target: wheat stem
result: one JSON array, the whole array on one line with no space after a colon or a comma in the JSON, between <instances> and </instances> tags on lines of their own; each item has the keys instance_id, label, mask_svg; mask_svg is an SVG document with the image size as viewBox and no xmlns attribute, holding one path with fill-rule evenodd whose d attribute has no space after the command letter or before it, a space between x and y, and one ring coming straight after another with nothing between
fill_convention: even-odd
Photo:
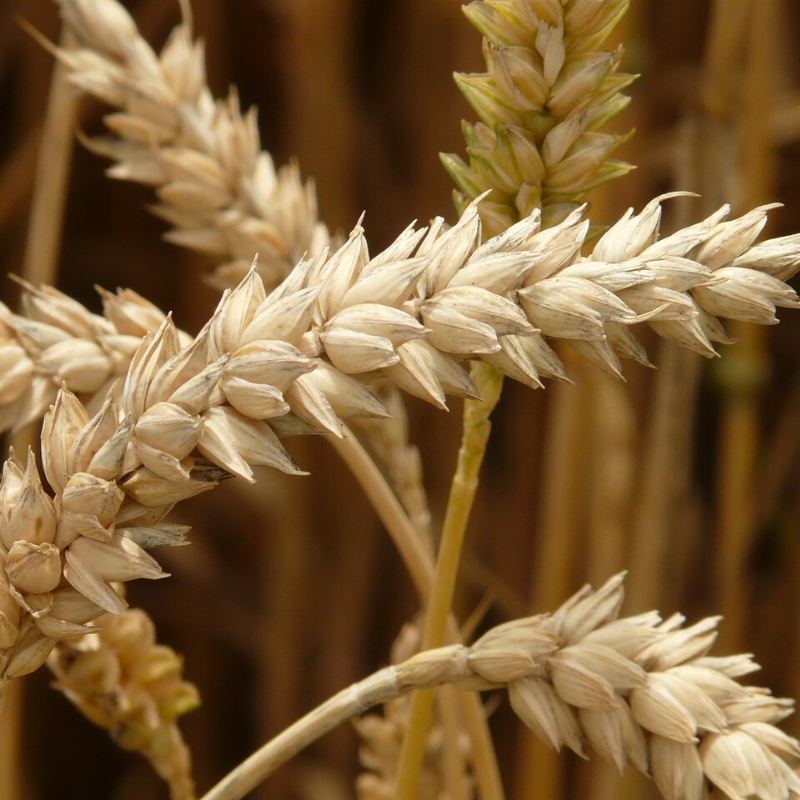
<instances>
[{"instance_id":1,"label":"wheat stem","mask_svg":"<svg viewBox=\"0 0 800 800\"><path fill-rule=\"evenodd\" d=\"M56 62L53 69L47 108L38 154L35 183L27 237L23 270L24 277L32 283L54 283L60 246L65 201L73 147L73 128L76 109L75 95L70 89L66 67ZM70 32L65 30L62 35L60 47L68 48L76 42Z\"/></svg>"},{"instance_id":2,"label":"wheat stem","mask_svg":"<svg viewBox=\"0 0 800 800\"><path fill-rule=\"evenodd\" d=\"M332 438L331 442L364 491L389 533L420 596L422 605L426 606L434 588L434 571L431 555L377 466L352 432L344 428L342 439ZM497 797L502 799L502 793L498 794L492 788L500 785L499 771L490 734L478 697L470 692L461 696L461 706L465 727L470 737L476 779L486 798ZM460 639L458 628L449 616L450 603L448 602L445 614L445 628L449 639L455 643ZM423 747L428 727L422 734Z\"/></svg>"},{"instance_id":3,"label":"wheat stem","mask_svg":"<svg viewBox=\"0 0 800 800\"><path fill-rule=\"evenodd\" d=\"M37 154L35 177L22 271L23 277L32 283L55 284L62 232L65 206L73 148L73 129L76 112L76 100L69 86L67 72L63 65L56 63L53 69L46 112ZM38 429L28 428L16 432L12 443L22 453L38 442ZM62 33L60 46L67 49L75 45L75 38L66 28Z\"/></svg>"},{"instance_id":4,"label":"wheat stem","mask_svg":"<svg viewBox=\"0 0 800 800\"><path fill-rule=\"evenodd\" d=\"M378 468L353 433L345 428L343 438L330 437L331 443L361 486L387 530L399 553L424 604L433 586L433 574L430 555L426 550L421 538Z\"/></svg>"},{"instance_id":5,"label":"wheat stem","mask_svg":"<svg viewBox=\"0 0 800 800\"><path fill-rule=\"evenodd\" d=\"M503 382L501 373L486 365L475 362L470 374L479 390L482 401L465 400L463 436L455 474L451 487L438 556L431 599L426 611L425 628L423 634L423 649L430 649L443 644L446 624L450 611L463 541L478 483L478 478L491 428L489 417L500 397ZM414 693L408 727L401 754L394 800L411 800L415 797L432 713L434 691L430 689ZM492 794L483 794L487 798L504 796L499 780L491 788Z\"/></svg>"},{"instance_id":6,"label":"wheat stem","mask_svg":"<svg viewBox=\"0 0 800 800\"><path fill-rule=\"evenodd\" d=\"M388 667L341 691L294 723L250 756L205 794L200 800L239 800L264 780L275 770L320 737L348 719L379 703L393 698L405 693L398 687L395 667Z\"/></svg>"}]
</instances>

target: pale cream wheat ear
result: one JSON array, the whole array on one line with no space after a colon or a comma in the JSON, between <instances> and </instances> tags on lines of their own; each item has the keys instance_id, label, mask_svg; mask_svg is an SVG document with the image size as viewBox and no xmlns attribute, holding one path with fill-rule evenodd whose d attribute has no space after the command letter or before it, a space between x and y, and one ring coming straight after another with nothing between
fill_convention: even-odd
<instances>
[{"instance_id":1,"label":"pale cream wheat ear","mask_svg":"<svg viewBox=\"0 0 800 800\"><path fill-rule=\"evenodd\" d=\"M225 101L215 101L206 84L203 45L193 40L190 20L174 29L160 54L156 55L139 33L132 18L116 0L87 3L82 0L63 0L60 4L65 27L79 40L78 50L54 50L77 88L121 110L104 117L111 136L82 139L88 147L118 162L107 171L113 177L153 185L160 202L151 209L175 227L166 237L172 242L199 250L219 263L211 281L221 288L235 286L249 269L256 253L259 273L268 287L276 285L305 253L317 254L331 241L325 226L318 218L313 182L302 183L296 163L276 171L269 153L260 149L255 109L242 113L234 89ZM402 501L424 531L428 514L416 450L403 441L405 432L401 422L384 425L385 436L373 442ZM42 411L41 402L33 404L29 417L35 419ZM402 401L397 396L388 398L396 409Z\"/></svg>"},{"instance_id":2,"label":"pale cream wheat ear","mask_svg":"<svg viewBox=\"0 0 800 800\"><path fill-rule=\"evenodd\" d=\"M626 107L630 99L621 93L637 76L619 73L622 50L606 51L601 49L628 8L629 0L494 0L490 2L471 2L463 8L467 17L482 35L486 72L455 75L459 87L481 121L462 124L469 162L454 154L441 154L442 161L458 187L455 199L458 210L488 190L492 192L481 202L481 216L489 232L497 234L541 207L545 228L561 220L578 206L588 191L628 172L633 166L609 156L628 137L599 130Z\"/></svg>"},{"instance_id":3,"label":"pale cream wheat ear","mask_svg":"<svg viewBox=\"0 0 800 800\"><path fill-rule=\"evenodd\" d=\"M621 375L619 355L650 364L631 326L645 321L660 335L707 356L715 356L714 344L729 342L719 317L775 324L775 306L797 306L797 294L784 283L799 267L800 235L755 242L767 219L768 205L729 221L727 206L703 221L659 240L661 206L657 198L636 215L630 210L596 242L590 257L580 256L590 225L579 210L555 227L541 231L538 211L485 243L475 202L449 230L438 217L428 229L407 228L387 249L372 258L360 225L339 250L301 261L282 285L269 295L254 273L223 299L213 321L195 339L167 324L168 352L191 345L179 374L185 379L217 358L232 361L218 366L227 400L242 414L273 421L283 431L304 429L297 421L337 435L336 414L382 416L387 413L364 384L380 374L404 390L444 408L446 394L474 395L475 389L460 362L477 358L532 387L540 386L542 377L565 378L563 366L546 342L547 338L563 339L582 356L613 375ZM95 413L110 388L120 400L125 374L144 334L151 334L169 318L134 292L103 293L105 315L95 315L54 289L25 287L22 315L0 306L0 361L0 428L7 429L35 418L50 405L63 382ZM139 371L126 378L131 392ZM266 365L274 363L281 375L272 375Z\"/></svg>"},{"instance_id":4,"label":"pale cream wheat ear","mask_svg":"<svg viewBox=\"0 0 800 800\"><path fill-rule=\"evenodd\" d=\"M91 721L109 732L117 745L126 750L139 752L148 759L170 788L171 800L192 800L196 797L191 769L191 755L177 724L177 718L200 705L196 688L182 679L183 659L168 647L156 643L153 623L145 612L139 609L128 609L118 616L105 614L91 626L94 632L61 641L49 656L48 665L56 678L56 687Z\"/></svg>"},{"instance_id":5,"label":"pale cream wheat ear","mask_svg":"<svg viewBox=\"0 0 800 800\"><path fill-rule=\"evenodd\" d=\"M206 83L203 44L193 39L189 21L175 28L159 54L143 39L128 12L115 0L59 0L63 22L79 43L77 50L55 50L73 85L118 110L104 117L110 135L84 138L85 145L116 162L107 172L112 177L153 186L159 201L150 209L174 227L165 237L173 243L202 252L218 263L212 280L221 287L234 286L245 274L257 252L261 278L274 287L305 253L317 254L331 241L327 228L318 218L314 183L302 181L296 163L276 169L269 153L261 150L255 108L243 113L234 90L223 100L215 100Z\"/></svg>"},{"instance_id":6,"label":"pale cream wheat ear","mask_svg":"<svg viewBox=\"0 0 800 800\"><path fill-rule=\"evenodd\" d=\"M638 216L627 215L596 244L592 258L578 256L587 227L576 214L554 229L539 231L537 214L483 244L474 204L452 229L406 230L391 247L371 259L360 227L337 253L303 261L270 296L255 271L223 298L211 320L189 344L168 317L138 345L123 380L113 386L93 417L69 388L61 389L42 429L42 461L54 498L43 489L32 456L25 465L13 457L6 462L0 496L2 674L6 679L37 669L59 637L86 632L84 625L104 611L119 613L126 607L110 582L164 576L146 548L180 541L181 531L162 520L176 502L207 490L228 474L253 480L252 465L264 464L297 473L278 436L318 430L340 437L342 416L385 413L360 379L380 373L402 388L443 407L446 394L475 392L459 361L477 357L536 387L539 371L558 375L561 369L538 329L580 343L606 343L606 327L648 320L658 332L710 348L706 334L722 339L718 313L773 324L775 305L798 305L796 295L782 281L798 267L798 236L753 244L766 218L763 208L726 223L721 214L657 241L659 206L654 201ZM14 382L9 384L5 412L29 392L31 377L50 372L52 388L66 377L61 357L82 376L84 341L52 323L3 314ZM91 353L106 353L107 341L92 344Z\"/></svg>"},{"instance_id":7,"label":"pale cream wheat ear","mask_svg":"<svg viewBox=\"0 0 800 800\"><path fill-rule=\"evenodd\" d=\"M338 724L368 707L422 688L450 684L469 691L506 690L513 709L536 735L558 750L566 747L587 758L592 751L621 771L628 765L651 777L666 800L699 800L711 796L784 800L800 793L800 780L795 771L800 760L800 743L775 726L793 711L793 701L772 696L769 690L740 684L737 679L758 670L750 655L710 656L719 618L707 618L685 629L680 613L663 620L656 611L620 618L623 576L616 576L595 592L587 585L553 613L516 620L491 629L471 646L454 645L424 652L381 671L339 693L273 739L215 786L201 800L238 800L302 748Z\"/></svg>"}]
</instances>

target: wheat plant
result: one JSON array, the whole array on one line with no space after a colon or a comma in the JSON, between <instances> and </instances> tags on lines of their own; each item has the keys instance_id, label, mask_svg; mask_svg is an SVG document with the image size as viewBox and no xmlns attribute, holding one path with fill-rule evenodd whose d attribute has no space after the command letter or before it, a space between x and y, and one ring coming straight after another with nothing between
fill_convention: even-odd
<instances>
[{"instance_id":1,"label":"wheat plant","mask_svg":"<svg viewBox=\"0 0 800 800\"><path fill-rule=\"evenodd\" d=\"M360 798L504 798L509 763L493 740L490 705L501 704L551 749L604 759L622 773L629 764L670 800L722 797L785 800L800 793L800 743L778 727L794 703L738 681L758 668L749 655L710 655L719 617L708 617L686 628L681 613L664 618L646 606L622 617L623 574L587 586L554 608L520 609L509 621L487 626L491 592L468 619L454 600L472 508L506 376L532 392L551 382L589 381L582 363L618 381L624 359L652 367L643 339L711 358L733 341L723 322L775 325L776 309L800 306L789 281L800 268L800 234L761 237L775 203L734 214L729 204L662 232L663 207L691 193L678 190L657 196L604 227L584 201L588 192L632 169L610 155L631 137L605 128L628 105L622 48L608 45L629 7L626 0L475 0L463 10L483 37L484 71L458 74L455 80L480 121L463 125L467 156L441 156L455 184L456 217L398 226L388 242L370 247L363 218L342 235L318 219L316 189L294 163L279 169L260 143L255 110L243 111L236 90L215 101L189 6L158 53L117 0L58 0L64 32L57 46L29 25L32 35L58 60L61 82L110 106L99 135L77 131L83 145L112 161L108 176L151 187L150 209L169 224L168 242L201 253L213 264L209 283L224 292L194 335L133 289L99 290L103 314L49 285L21 280L19 309L0 304L0 428L41 427L36 447L11 447L0 488L0 698L47 664L56 688L121 747L144 754L175 800L238 800L335 727L355 718L363 770L354 783ZM177 518L184 504L231 479L271 481L263 466L296 480L316 466L290 450L312 433L329 442L350 470L388 533L415 594L419 620L407 625L393 648L393 664L352 683L270 738L250 757L196 791L190 749L176 722L199 703L198 689L183 679L183 657L157 640L153 621L136 604L126 584L181 571L181 546L203 537ZM440 412L463 398L462 440L444 511L435 511L425 496L422 455L408 425L406 398L420 399ZM334 797L353 766L333 775L285 786L287 796ZM525 745L521 751L542 777L553 769ZM523 776L518 795L536 797L542 785ZM672 360L661 383L679 379Z\"/></svg>"}]
</instances>

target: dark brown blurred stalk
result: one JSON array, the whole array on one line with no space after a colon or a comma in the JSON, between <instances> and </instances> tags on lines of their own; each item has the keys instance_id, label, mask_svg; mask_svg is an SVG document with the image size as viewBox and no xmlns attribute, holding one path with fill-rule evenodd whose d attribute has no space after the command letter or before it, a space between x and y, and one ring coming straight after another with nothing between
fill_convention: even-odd
<instances>
[{"instance_id":1,"label":"dark brown blurred stalk","mask_svg":"<svg viewBox=\"0 0 800 800\"><path fill-rule=\"evenodd\" d=\"M671 544L688 535L684 515L689 507L691 494L691 444L693 440L700 364L698 356L669 343L661 343L656 361L659 366L649 418L643 439L643 457L640 485L633 517L632 581L628 595L632 610L675 605L682 581L675 571L678 565L670 561ZM751 0L714 0L707 36L698 110L685 124L683 146L676 149L675 188L697 191L701 196L699 203L691 203L692 216L710 213L732 197L735 189L737 143L736 112L739 103L743 72L742 55L745 45Z\"/></svg>"},{"instance_id":2,"label":"dark brown blurred stalk","mask_svg":"<svg viewBox=\"0 0 800 800\"><path fill-rule=\"evenodd\" d=\"M755 487L762 434L760 416L760 405L767 373L766 330L751 324L738 322L730 325L730 334L739 340L734 352L726 353L725 366L719 369L724 391L717 459L717 583L719 594L719 610L727 620L721 632L721 646L733 651L746 646L746 627L751 599L745 587L748 555L753 542L758 499ZM740 151L741 189L737 197L744 209L766 202L773 195L774 171L772 144L768 129L769 114L773 105L776 85L775 52L778 8L775 0L759 0L751 5L747 35L747 67L740 84L740 99L737 119Z\"/></svg>"},{"instance_id":3,"label":"dark brown blurred stalk","mask_svg":"<svg viewBox=\"0 0 800 800\"><path fill-rule=\"evenodd\" d=\"M76 95L67 82L66 72L59 62L55 62L46 113L39 147L23 269L23 277L34 285L55 283L61 245L65 204L74 144L74 127L76 115ZM58 46L67 49L74 45L74 39L65 33Z\"/></svg>"},{"instance_id":4,"label":"dark brown blurred stalk","mask_svg":"<svg viewBox=\"0 0 800 800\"><path fill-rule=\"evenodd\" d=\"M583 477L584 448L587 440L588 403L591 398L586 372L593 368L567 353L560 353L564 358L567 371L575 380L575 385L560 383L548 387L549 401L546 418L547 424L542 459L544 464L538 496L540 500L531 573L531 608L537 612L556 607L575 582L581 512L580 498L584 490ZM550 750L527 730L522 730L516 763L515 790L509 795L520 797L537 797L555 800L564 796L564 757Z\"/></svg>"},{"instance_id":5,"label":"dark brown blurred stalk","mask_svg":"<svg viewBox=\"0 0 800 800\"><path fill-rule=\"evenodd\" d=\"M580 580L605 580L624 565L624 538L631 476L626 465L632 455L628 438L631 409L628 387L613 381L563 347L559 352L575 385L549 383L547 388L544 438L541 457L542 462L529 588L530 609L535 613L557 607ZM513 796L555 799L566 797L568 759L546 747L520 724ZM592 220L597 223L615 219L621 211L616 180L612 187L602 187L590 194ZM604 47L610 50L638 34L635 7L624 17ZM630 108L615 125L628 130L638 111L632 122Z\"/></svg>"}]
</instances>

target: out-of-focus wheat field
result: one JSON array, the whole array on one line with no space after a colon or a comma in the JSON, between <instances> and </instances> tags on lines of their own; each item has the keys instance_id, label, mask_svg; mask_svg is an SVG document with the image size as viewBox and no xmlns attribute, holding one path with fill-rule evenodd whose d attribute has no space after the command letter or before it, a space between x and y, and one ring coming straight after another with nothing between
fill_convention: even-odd
<instances>
[{"instance_id":1,"label":"out-of-focus wheat field","mask_svg":"<svg viewBox=\"0 0 800 800\"><path fill-rule=\"evenodd\" d=\"M488 596L487 623L554 608L586 580L597 584L619 570L629 569L626 613L681 610L691 620L707 614L724 614L718 652L753 652L765 669L753 678L783 696L800 697L800 315L783 309L779 327L729 326L739 340L711 364L642 334L658 372L628 363L623 385L563 352L573 382L534 392L506 382L469 532L455 611L463 620ZM417 609L414 590L376 517L335 454L321 437L288 442L288 448L309 478L262 470L254 487L231 481L179 508L174 518L192 524L191 546L160 554L170 580L132 585L128 599L153 615L162 640L186 656L186 677L198 685L204 702L182 725L194 753L198 788L206 789L262 742L336 691L385 664L393 638ZM195 31L206 40L209 84L218 96L235 82L244 105L257 104L263 144L281 165L294 158L317 185L321 218L333 229L349 231L364 210L366 234L375 253L414 219L423 224L437 213L454 220L450 180L438 160L439 151L464 153L459 121L471 111L452 82L452 71L481 71L480 39L454 0L196 0ZM592 221L610 224L629 206L640 208L656 194L677 189L697 191L702 197L667 201L663 229L695 221L727 201L738 211L776 200L767 231L772 237L800 231L800 7L792 0L636 0L614 39L625 43L624 71L642 74L630 91L632 103L613 125L637 133L618 153L639 169L590 195ZM105 179L103 161L75 144L57 286L96 311L101 307L92 285L130 287L173 314L178 326L195 333L209 316L219 295L202 281L212 265L159 239L166 226L143 209L154 199L147 188ZM0 728L0 800L149 800L167 795L144 761L121 753L50 688L47 670L39 670L9 701ZM19 14L53 42L60 36L57 8L48 0L0 1L0 274L20 273L53 60L13 19ZM491 718L510 799L641 798L655 791L638 778L619 778L597 762L582 765L534 746L502 703ZM323 800L354 797L357 737L349 725L325 738L280 771L252 797ZM441 519L460 435L460 401L446 415L409 398L412 439L422 453L435 531ZM159 48L180 17L177 2L138 0L126 4L150 42ZM80 105L78 127L100 132L103 107L88 99ZM0 297L13 308L16 286L4 277ZM785 728L797 736L800 723L789 719Z\"/></svg>"}]
</instances>

